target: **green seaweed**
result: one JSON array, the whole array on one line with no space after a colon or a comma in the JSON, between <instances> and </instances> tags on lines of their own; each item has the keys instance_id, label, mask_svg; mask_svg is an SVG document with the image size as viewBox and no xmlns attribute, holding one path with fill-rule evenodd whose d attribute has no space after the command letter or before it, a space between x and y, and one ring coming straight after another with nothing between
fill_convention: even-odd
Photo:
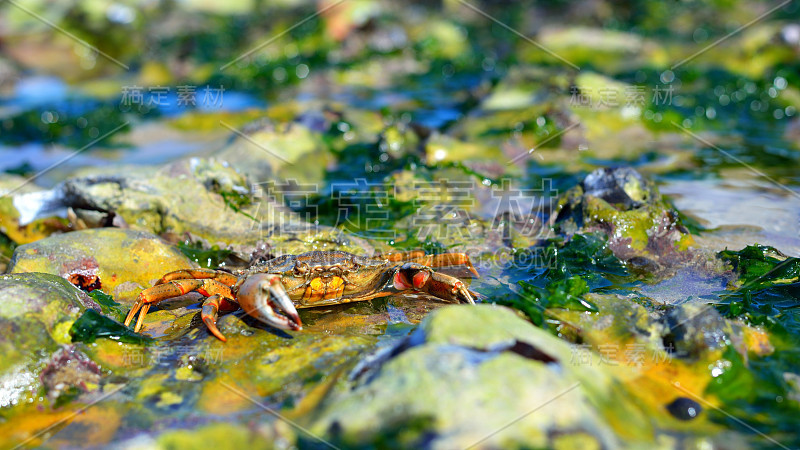
<instances>
[{"instance_id":1,"label":"green seaweed","mask_svg":"<svg viewBox=\"0 0 800 450\"><path fill-rule=\"evenodd\" d=\"M222 198L226 206L235 212L240 214L256 222L259 220L244 211L245 208L252 204L252 199L249 195L236 192L232 192L220 191L219 193Z\"/></svg>"},{"instance_id":2,"label":"green seaweed","mask_svg":"<svg viewBox=\"0 0 800 450\"><path fill-rule=\"evenodd\" d=\"M88 309L73 323L69 331L71 337L73 342L81 342L92 343L98 338L106 338L115 340L121 342L135 344L146 344L155 341L151 338L132 331L132 330L118 322L91 309Z\"/></svg>"},{"instance_id":3,"label":"green seaweed","mask_svg":"<svg viewBox=\"0 0 800 450\"><path fill-rule=\"evenodd\" d=\"M786 257L771 246L752 245L738 251L724 250L717 256L729 263L738 277L739 286L721 294L713 304L723 315L766 328L770 333L770 340L776 351L764 356L752 356L746 359L730 346L722 358L730 364L707 388L706 393L716 396L722 401L721 410L728 414L712 412L714 420L723 423L728 427L753 435L754 445L771 445L775 441L761 439L765 435L783 445L796 446L800 444L800 437L797 433L797 419L800 415L800 405L795 400L798 386L792 384L790 375L796 373L800 363L800 270L800 258ZM749 425L744 426L742 420Z\"/></svg>"},{"instance_id":4,"label":"green seaweed","mask_svg":"<svg viewBox=\"0 0 800 450\"><path fill-rule=\"evenodd\" d=\"M522 289L518 302L508 302L509 306L517 307L527 314L533 323L540 326L544 324L546 315L545 311L549 308L555 308L584 311L599 312L599 307L581 297L590 291L586 283L580 276L574 276L566 279L556 280L548 284L544 289L524 281L518 282Z\"/></svg>"},{"instance_id":5,"label":"green seaweed","mask_svg":"<svg viewBox=\"0 0 800 450\"><path fill-rule=\"evenodd\" d=\"M121 319L124 313L120 308L121 304L115 301L112 296L98 289L86 293L101 306L102 313L108 315L113 314L118 320Z\"/></svg>"},{"instance_id":6,"label":"green seaweed","mask_svg":"<svg viewBox=\"0 0 800 450\"><path fill-rule=\"evenodd\" d=\"M0 142L13 145L29 142L44 142L57 143L78 148L89 145L115 128L120 127L119 132L124 132L132 127L124 121L124 115L116 101L106 101L100 102L90 98L77 98L71 100L87 110L80 113L75 112L76 108L57 103L43 105L40 109L25 111L5 119L7 127L0 136ZM106 148L124 148L125 144L106 139L97 147ZM44 123L42 117L43 111L48 112L58 118L55 123ZM23 172L27 170L24 164L15 169L7 172ZM78 123L90 125L79 126Z\"/></svg>"},{"instance_id":7,"label":"green seaweed","mask_svg":"<svg viewBox=\"0 0 800 450\"><path fill-rule=\"evenodd\" d=\"M177 244L177 246L183 254L197 263L202 267L207 268L215 268L220 267L233 252L227 249L220 249L218 245L214 245L209 248L205 248L201 242L197 241L185 241L187 242Z\"/></svg>"},{"instance_id":8,"label":"green seaweed","mask_svg":"<svg viewBox=\"0 0 800 450\"><path fill-rule=\"evenodd\" d=\"M800 258L786 257L773 247L758 245L752 245L738 251L726 250L719 253L718 257L729 264L738 276L739 286L729 292L722 293L715 304L721 313L731 318L741 318L752 324L763 325L775 331L784 331L796 334L800 333L800 322L797 317L797 310L800 306Z\"/></svg>"},{"instance_id":9,"label":"green seaweed","mask_svg":"<svg viewBox=\"0 0 800 450\"><path fill-rule=\"evenodd\" d=\"M496 302L516 308L526 313L534 323L541 326L545 323L545 310L549 308L557 308L584 311L599 312L598 307L585 299L584 295L595 290L615 286L622 286L632 281L625 265L608 249L605 236L599 233L575 234L570 240L565 242L559 239L550 240L548 245L543 248L541 258L543 265L532 269L533 277L517 282L521 287L520 293L516 296L501 298Z\"/></svg>"},{"instance_id":10,"label":"green seaweed","mask_svg":"<svg viewBox=\"0 0 800 450\"><path fill-rule=\"evenodd\" d=\"M109 310L120 305L121 304L115 301L112 296L98 289L96 289L88 293L88 295L100 304L103 309L104 314Z\"/></svg>"},{"instance_id":11,"label":"green seaweed","mask_svg":"<svg viewBox=\"0 0 800 450\"><path fill-rule=\"evenodd\" d=\"M718 257L732 265L733 270L737 272L740 281L750 290L763 288L800 280L800 258L792 257L787 257L773 247L761 245L752 245L738 251L726 250L718 253Z\"/></svg>"}]
</instances>

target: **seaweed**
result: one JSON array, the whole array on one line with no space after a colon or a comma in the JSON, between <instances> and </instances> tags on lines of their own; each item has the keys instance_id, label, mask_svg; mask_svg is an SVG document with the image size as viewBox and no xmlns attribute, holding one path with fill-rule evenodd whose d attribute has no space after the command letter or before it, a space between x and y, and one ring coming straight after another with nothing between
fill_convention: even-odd
<instances>
[{"instance_id":1,"label":"seaweed","mask_svg":"<svg viewBox=\"0 0 800 450\"><path fill-rule=\"evenodd\" d=\"M112 296L98 289L96 289L86 293L100 305L102 313L107 315L112 314L118 319L122 318L123 313L120 307L120 303L116 302Z\"/></svg>"},{"instance_id":2,"label":"seaweed","mask_svg":"<svg viewBox=\"0 0 800 450\"><path fill-rule=\"evenodd\" d=\"M760 245L752 245L738 251L724 250L717 256L731 265L732 269L738 276L739 286L732 291L723 293L715 304L722 314L730 318L739 318L755 325L764 325L772 331L783 331L800 336L800 323L797 316L800 305L800 258L787 257L772 247Z\"/></svg>"},{"instance_id":3,"label":"seaweed","mask_svg":"<svg viewBox=\"0 0 800 450\"><path fill-rule=\"evenodd\" d=\"M754 444L771 445L777 441L784 445L796 447L800 442L797 429L800 406L795 400L798 392L797 369L800 365L800 258L787 257L772 247L753 244L738 251L724 250L717 256L727 262L738 276L737 286L731 291L722 293L713 305L726 317L741 320L752 325L762 326L770 332L770 342L775 348L769 355L745 357L730 346L722 357L725 369L708 386L705 393L721 399L720 409L710 412L714 420L739 431L752 434L757 429ZM768 440L760 440L764 436L769 436ZM742 419L749 425L743 426Z\"/></svg>"},{"instance_id":4,"label":"seaweed","mask_svg":"<svg viewBox=\"0 0 800 450\"><path fill-rule=\"evenodd\" d=\"M529 316L532 322L540 326L544 325L547 308L555 308L595 312L599 312L598 307L583 297L587 293L612 286L622 286L632 281L632 277L623 262L616 258L608 247L606 237L599 233L575 234L568 242L558 239L551 239L543 249L539 259L543 264L532 269L533 276L518 282L521 288L518 295L497 299L496 302L519 309Z\"/></svg>"},{"instance_id":5,"label":"seaweed","mask_svg":"<svg viewBox=\"0 0 800 450\"><path fill-rule=\"evenodd\" d=\"M223 200L226 206L235 212L241 214L257 223L259 220L242 210L253 203L249 195L231 191L232 192L220 191L219 193Z\"/></svg>"},{"instance_id":6,"label":"seaweed","mask_svg":"<svg viewBox=\"0 0 800 450\"><path fill-rule=\"evenodd\" d=\"M69 331L69 333L72 338L72 342L79 342L92 343L98 338L107 338L126 343L137 344L146 344L155 341L151 338L132 331L132 330L120 323L89 308L74 322Z\"/></svg>"},{"instance_id":7,"label":"seaweed","mask_svg":"<svg viewBox=\"0 0 800 450\"><path fill-rule=\"evenodd\" d=\"M228 249L221 249L216 245L206 249L200 241L188 241L176 244L180 251L189 258L197 263L202 267L207 268L213 268L220 267L233 252Z\"/></svg>"}]
</instances>

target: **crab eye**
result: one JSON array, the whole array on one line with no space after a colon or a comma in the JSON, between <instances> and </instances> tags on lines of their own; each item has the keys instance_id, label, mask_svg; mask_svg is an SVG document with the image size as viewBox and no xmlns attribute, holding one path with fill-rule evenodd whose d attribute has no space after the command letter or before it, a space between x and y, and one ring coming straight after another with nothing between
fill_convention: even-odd
<instances>
[{"instance_id":1,"label":"crab eye","mask_svg":"<svg viewBox=\"0 0 800 450\"><path fill-rule=\"evenodd\" d=\"M304 275L308 270L308 265L304 263L297 263L293 269L293 275L299 277Z\"/></svg>"}]
</instances>

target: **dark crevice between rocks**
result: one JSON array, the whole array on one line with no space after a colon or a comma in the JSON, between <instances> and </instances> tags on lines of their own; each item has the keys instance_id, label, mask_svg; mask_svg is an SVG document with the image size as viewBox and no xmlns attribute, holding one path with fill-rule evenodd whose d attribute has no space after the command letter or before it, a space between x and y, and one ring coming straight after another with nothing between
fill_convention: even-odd
<instances>
[{"instance_id":1,"label":"dark crevice between rocks","mask_svg":"<svg viewBox=\"0 0 800 450\"><path fill-rule=\"evenodd\" d=\"M365 384L369 383L378 373L382 365L392 359L409 349L423 344L425 339L424 332L418 329L414 332L394 345L383 347L376 350L367 355L359 361L349 375L348 380L352 382L356 381L360 378L365 377L363 380Z\"/></svg>"},{"instance_id":2,"label":"dark crevice between rocks","mask_svg":"<svg viewBox=\"0 0 800 450\"><path fill-rule=\"evenodd\" d=\"M361 380L363 384L368 384L378 375L383 364L412 348L425 343L424 331L419 329L396 344L378 349L360 360L348 376L348 380L352 382ZM547 364L559 362L556 358L527 342L515 339L513 340L499 343L487 348L482 348L462 346L453 346L489 356L495 356L505 352L510 352L522 357Z\"/></svg>"},{"instance_id":3,"label":"dark crevice between rocks","mask_svg":"<svg viewBox=\"0 0 800 450\"><path fill-rule=\"evenodd\" d=\"M387 448L404 448L427 449L432 448L434 440L438 438L439 434L432 430L432 425L436 422L436 418L428 415L413 415L399 414L394 418L384 418L389 425L383 428L370 439L365 440L363 436L351 436L346 434L340 421L333 421L328 428L328 435L331 442L338 448L358 449ZM305 436L298 441L298 448L309 449L330 449L330 444ZM359 444L362 442L370 442L369 445Z\"/></svg>"},{"instance_id":4,"label":"dark crevice between rocks","mask_svg":"<svg viewBox=\"0 0 800 450\"><path fill-rule=\"evenodd\" d=\"M528 343L523 341L515 340L513 345L505 349L505 350L516 354L526 358L542 362L548 364L558 362L555 358Z\"/></svg>"}]
</instances>

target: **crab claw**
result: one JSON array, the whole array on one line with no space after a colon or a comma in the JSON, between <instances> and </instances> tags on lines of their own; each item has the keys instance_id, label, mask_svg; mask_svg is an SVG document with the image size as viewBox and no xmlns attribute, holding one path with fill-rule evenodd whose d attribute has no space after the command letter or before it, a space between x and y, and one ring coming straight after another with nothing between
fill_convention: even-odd
<instances>
[{"instance_id":1,"label":"crab claw","mask_svg":"<svg viewBox=\"0 0 800 450\"><path fill-rule=\"evenodd\" d=\"M239 288L237 296L238 303L247 314L273 327L286 330L302 330L302 324L296 309L280 281L280 277L273 274L257 274L249 277Z\"/></svg>"},{"instance_id":2,"label":"crab claw","mask_svg":"<svg viewBox=\"0 0 800 450\"><path fill-rule=\"evenodd\" d=\"M429 267L414 263L406 263L399 268L396 273L393 280L394 287L399 290L411 289L415 289L445 300L471 304L475 303L471 293L459 279L448 275L436 272Z\"/></svg>"}]
</instances>

